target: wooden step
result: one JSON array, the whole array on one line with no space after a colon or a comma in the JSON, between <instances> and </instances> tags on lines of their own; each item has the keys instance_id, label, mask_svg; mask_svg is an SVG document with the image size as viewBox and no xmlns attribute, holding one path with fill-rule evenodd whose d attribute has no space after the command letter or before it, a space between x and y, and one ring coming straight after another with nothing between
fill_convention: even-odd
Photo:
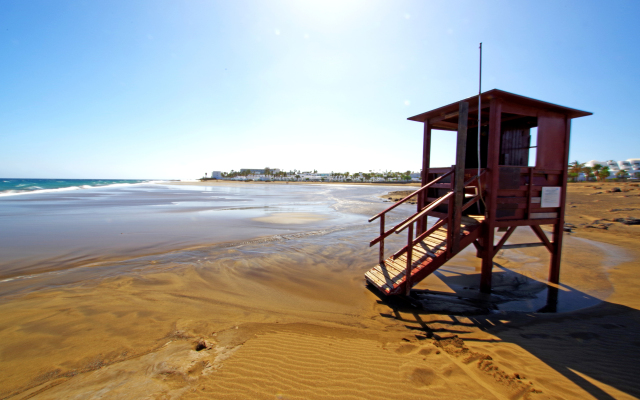
<instances>
[{"instance_id":1,"label":"wooden step","mask_svg":"<svg viewBox=\"0 0 640 400\"><path fill-rule=\"evenodd\" d=\"M412 250L412 256L411 285L415 285L450 259L454 255L447 253L447 228L440 228L419 243L415 244ZM394 260L390 257L382 263L375 266L365 273L366 280L385 294L398 294L404 292L407 260L406 252ZM482 221L476 218L464 217L461 229L461 242L460 250L471 244L479 234Z\"/></svg>"}]
</instances>

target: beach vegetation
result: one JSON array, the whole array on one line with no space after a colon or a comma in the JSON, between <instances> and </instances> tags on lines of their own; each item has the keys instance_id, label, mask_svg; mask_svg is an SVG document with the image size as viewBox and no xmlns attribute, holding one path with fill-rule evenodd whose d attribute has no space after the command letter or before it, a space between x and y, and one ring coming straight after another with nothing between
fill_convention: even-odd
<instances>
[{"instance_id":1,"label":"beach vegetation","mask_svg":"<svg viewBox=\"0 0 640 400\"><path fill-rule=\"evenodd\" d=\"M318 173L317 169L305 171L294 169L287 172L267 167L261 170L243 169L237 171L232 169L228 172L221 172L222 179L250 181L307 181L330 182L377 182L381 183L388 182L396 182L401 181L408 182L412 181L411 170L394 172L389 170L379 172L375 172L371 170L367 172L342 172ZM208 174L205 173L205 180Z\"/></svg>"},{"instance_id":2,"label":"beach vegetation","mask_svg":"<svg viewBox=\"0 0 640 400\"><path fill-rule=\"evenodd\" d=\"M580 162L576 160L569 164L568 175L570 179L572 182L576 182L578 179L579 175L583 172L585 167L585 163L580 163Z\"/></svg>"},{"instance_id":3,"label":"beach vegetation","mask_svg":"<svg viewBox=\"0 0 640 400\"><path fill-rule=\"evenodd\" d=\"M583 172L587 181L591 181L595 180L595 176L591 167L587 166L586 165L583 169Z\"/></svg>"},{"instance_id":4,"label":"beach vegetation","mask_svg":"<svg viewBox=\"0 0 640 400\"><path fill-rule=\"evenodd\" d=\"M611 174L610 170L608 166L603 166L598 172L597 176L599 181L605 181Z\"/></svg>"},{"instance_id":5,"label":"beach vegetation","mask_svg":"<svg viewBox=\"0 0 640 400\"><path fill-rule=\"evenodd\" d=\"M629 173L625 170L621 169L616 174L616 176L618 179L625 180L629 177Z\"/></svg>"},{"instance_id":6,"label":"beach vegetation","mask_svg":"<svg viewBox=\"0 0 640 400\"><path fill-rule=\"evenodd\" d=\"M604 167L600 164L594 164L591 168L597 180L600 180L600 172L603 168Z\"/></svg>"}]
</instances>

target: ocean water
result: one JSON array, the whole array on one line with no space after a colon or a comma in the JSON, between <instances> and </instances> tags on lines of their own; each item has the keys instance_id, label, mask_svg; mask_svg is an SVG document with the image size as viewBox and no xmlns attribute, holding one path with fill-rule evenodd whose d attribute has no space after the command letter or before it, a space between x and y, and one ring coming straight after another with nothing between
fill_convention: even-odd
<instances>
[{"instance_id":1,"label":"ocean water","mask_svg":"<svg viewBox=\"0 0 640 400\"><path fill-rule=\"evenodd\" d=\"M152 183L116 184L90 187L82 190L37 190L19 195L0 196L0 281L20 277L32 279L41 274L58 273L98 263L127 259L152 254L160 254L196 246L210 246L238 244L257 239L265 240L339 230L363 225L372 230L370 236L376 237L377 224L367 224L367 218L389 206L378 197L395 187L332 185L284 185L229 183L209 187ZM296 224L271 223L269 218L296 213L315 215L321 219ZM414 207L398 207L394 214L398 219L413 212ZM368 243L363 240L355 244L366 248Z\"/></svg>"},{"instance_id":2,"label":"ocean water","mask_svg":"<svg viewBox=\"0 0 640 400\"><path fill-rule=\"evenodd\" d=\"M368 218L390 206L378 196L399 188L394 186L354 185L291 185L227 183L207 187L161 183L117 184L136 181L101 181L104 186L93 186L82 190L36 189L18 196L10 195L0 197L0 302L31 292L97 282L113 277L165 272L179 273L192 267L224 271L237 269L268 279L270 267L296 271L296 276L305 275L314 264L338 271L356 271L360 280L366 270L377 263L378 246L370 247L368 242L379 235L379 222L367 223ZM548 261L546 249L511 250L505 255L508 267L497 266L494 275L495 298L500 310L537 311L548 302L545 280ZM432 281L424 286L469 295L477 294L479 262L472 245L434 274ZM563 290L557 295L558 311L585 307L609 296L610 288L604 284L602 290L591 289L588 296L579 290ZM415 206L401 205L387 216L387 229L415 212ZM567 237L565 241L565 255L595 247L590 242ZM595 260L593 264L581 266L583 280L593 282L602 269L602 261ZM406 244L406 235L391 235L386 240L387 255ZM321 217L294 224L277 222L277 218L300 214ZM613 265L621 261L608 256L617 250L597 243L598 254L606 253L604 265ZM512 235L517 242L532 242L534 234L526 232ZM514 284L524 295L513 297ZM448 299L443 305L450 308Z\"/></svg>"},{"instance_id":3,"label":"ocean water","mask_svg":"<svg viewBox=\"0 0 640 400\"><path fill-rule=\"evenodd\" d=\"M66 190L83 189L113 185L126 184L132 184L146 182L151 180L134 180L112 179L24 179L0 178L0 196L13 195L41 191Z\"/></svg>"}]
</instances>

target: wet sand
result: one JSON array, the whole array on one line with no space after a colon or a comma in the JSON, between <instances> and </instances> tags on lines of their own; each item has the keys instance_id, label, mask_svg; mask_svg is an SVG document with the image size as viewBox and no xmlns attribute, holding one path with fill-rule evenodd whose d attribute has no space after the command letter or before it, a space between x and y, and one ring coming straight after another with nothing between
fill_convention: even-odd
<instances>
[{"instance_id":1,"label":"wet sand","mask_svg":"<svg viewBox=\"0 0 640 400\"><path fill-rule=\"evenodd\" d=\"M255 221L276 224L283 224L287 225L292 224L296 225L315 222L321 221L327 219L320 215L308 213L279 213L266 216L252 219Z\"/></svg>"},{"instance_id":2,"label":"wet sand","mask_svg":"<svg viewBox=\"0 0 640 400\"><path fill-rule=\"evenodd\" d=\"M353 224L334 229L316 229L308 232L148 256L122 262L118 269L129 273L46 288L29 293L2 297L0 305L0 398L24 399L95 398L228 398L285 399L374 398L539 399L573 398L622 399L639 397L640 309L637 244L633 239L637 226L610 227L606 229L579 227L565 238L559 303L574 301L573 310L557 313L515 312L493 307L511 293L518 295L504 306L518 302L536 309L546 288L548 255L539 248L502 251L496 259L493 298L473 297L479 281L479 262L472 251L465 251L418 286L442 292L439 296L424 295L422 310L405 303L385 302L364 287L363 273L375 263L377 250L366 245L376 234L377 226ZM590 195L587 188L570 185L568 220L596 217L617 207L617 194ZM403 238L394 234L388 243L389 248L402 246ZM515 231L514 241L529 241L528 232ZM632 208L636 198L624 198L626 208ZM602 209L592 207L595 197Z\"/></svg>"},{"instance_id":3,"label":"wet sand","mask_svg":"<svg viewBox=\"0 0 640 400\"><path fill-rule=\"evenodd\" d=\"M400 187L404 186L411 187L420 187L420 182L344 182L334 181L330 182L314 181L310 181L306 182L302 181L239 181L217 180L199 180L195 181L189 181L165 182L172 185L204 186L229 185L278 185L331 185L382 186L396 186Z\"/></svg>"}]
</instances>

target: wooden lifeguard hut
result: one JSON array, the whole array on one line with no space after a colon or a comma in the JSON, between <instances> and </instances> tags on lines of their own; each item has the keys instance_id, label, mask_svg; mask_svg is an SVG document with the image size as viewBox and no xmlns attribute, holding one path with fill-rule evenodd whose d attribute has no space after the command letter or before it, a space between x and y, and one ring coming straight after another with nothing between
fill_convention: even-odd
<instances>
[{"instance_id":1,"label":"wooden lifeguard hut","mask_svg":"<svg viewBox=\"0 0 640 400\"><path fill-rule=\"evenodd\" d=\"M408 118L424 124L424 135L421 188L370 219L380 221L380 235L370 242L370 246L379 245L379 263L364 274L366 280L385 295L409 294L411 288L468 246L473 245L482 261L480 291L487 293L491 291L493 259L498 250L521 247L545 246L550 254L549 282L558 284L559 278L564 221L571 120L591 113L529 98L497 89L493 89L476 96ZM446 168L432 168L430 164L431 138L433 129L457 132L456 164ZM417 212L389 229L385 228L385 214L413 197L417 197ZM522 244L505 244L517 227L530 227L541 242ZM385 258L384 239L390 235L407 231L407 245ZM551 241L542 229L541 225L551 225L553 234ZM529 154L532 147L536 148L535 166L530 166ZM537 143L531 143L531 130L537 126ZM505 232L497 244L494 239L497 229ZM427 223L427 217L434 217L438 220L431 227Z\"/></svg>"}]
</instances>

